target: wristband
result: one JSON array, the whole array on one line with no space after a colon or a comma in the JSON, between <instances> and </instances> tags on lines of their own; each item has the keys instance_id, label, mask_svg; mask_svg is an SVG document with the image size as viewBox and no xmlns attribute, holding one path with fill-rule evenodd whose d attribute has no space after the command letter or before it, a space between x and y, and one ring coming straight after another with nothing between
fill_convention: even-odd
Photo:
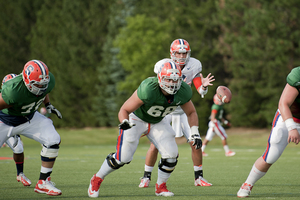
<instances>
[{"instance_id":1,"label":"wristband","mask_svg":"<svg viewBox=\"0 0 300 200\"><path fill-rule=\"evenodd\" d=\"M198 129L198 126L192 126L191 129L191 135L199 135L200 136Z\"/></svg>"},{"instance_id":2,"label":"wristband","mask_svg":"<svg viewBox=\"0 0 300 200\"><path fill-rule=\"evenodd\" d=\"M289 132L290 131L294 129L297 129L296 123L294 122L293 118L288 118L290 119L285 120L285 124Z\"/></svg>"}]
</instances>

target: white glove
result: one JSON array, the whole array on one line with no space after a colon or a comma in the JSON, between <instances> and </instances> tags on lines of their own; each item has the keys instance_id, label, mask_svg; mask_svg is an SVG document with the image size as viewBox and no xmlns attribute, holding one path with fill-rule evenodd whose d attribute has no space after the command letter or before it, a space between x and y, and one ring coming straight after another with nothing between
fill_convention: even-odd
<instances>
[{"instance_id":1,"label":"white glove","mask_svg":"<svg viewBox=\"0 0 300 200\"><path fill-rule=\"evenodd\" d=\"M119 129L126 130L132 128L134 125L135 127L135 124L128 121L128 119L124 119L121 124L118 125Z\"/></svg>"},{"instance_id":2,"label":"white glove","mask_svg":"<svg viewBox=\"0 0 300 200\"><path fill-rule=\"evenodd\" d=\"M56 114L59 119L62 119L62 115L61 115L60 111L59 111L49 102L45 104L46 108L48 113L52 113Z\"/></svg>"}]
</instances>

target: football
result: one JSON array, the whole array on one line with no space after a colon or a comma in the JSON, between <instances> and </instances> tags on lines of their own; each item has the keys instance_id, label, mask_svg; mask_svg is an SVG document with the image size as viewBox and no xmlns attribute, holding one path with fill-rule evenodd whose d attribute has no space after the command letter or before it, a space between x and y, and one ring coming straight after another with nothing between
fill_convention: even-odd
<instances>
[{"instance_id":1,"label":"football","mask_svg":"<svg viewBox=\"0 0 300 200\"><path fill-rule=\"evenodd\" d=\"M216 88L216 93L219 99L224 103L230 103L232 97L232 93L231 93L230 89L225 86L218 86L217 90Z\"/></svg>"}]
</instances>

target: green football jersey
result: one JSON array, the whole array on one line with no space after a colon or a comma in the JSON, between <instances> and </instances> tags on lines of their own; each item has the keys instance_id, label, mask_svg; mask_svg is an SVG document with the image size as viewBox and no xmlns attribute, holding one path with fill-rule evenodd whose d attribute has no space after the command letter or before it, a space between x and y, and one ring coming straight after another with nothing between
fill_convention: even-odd
<instances>
[{"instance_id":1,"label":"green football jersey","mask_svg":"<svg viewBox=\"0 0 300 200\"><path fill-rule=\"evenodd\" d=\"M37 96L31 93L27 88L23 81L22 76L21 74L17 76L9 81L5 82L2 86L2 92L1 90L3 100L9 105L12 105L12 107L5 109L2 110L3 113L8 115L17 116L26 116L31 114L37 110L40 105L44 100L46 95L47 94L54 88L55 84L55 79L52 73L49 72L50 80L47 90L41 96Z\"/></svg>"},{"instance_id":2,"label":"green football jersey","mask_svg":"<svg viewBox=\"0 0 300 200\"><path fill-rule=\"evenodd\" d=\"M144 121L150 123L157 123L161 121L164 117L174 111L178 106L187 103L191 99L192 95L192 89L187 83L183 82L182 83L180 88L175 95L172 95L172 100L168 102L167 97L163 94L159 85L157 77L151 77L144 80L140 85L137 91L138 97L145 103L141 107L134 111L134 114Z\"/></svg>"},{"instance_id":3,"label":"green football jersey","mask_svg":"<svg viewBox=\"0 0 300 200\"><path fill-rule=\"evenodd\" d=\"M221 105L213 104L211 108L211 110L217 110L217 114L216 114L215 118L220 121L223 117L223 114L224 110L223 109L223 105Z\"/></svg>"},{"instance_id":4,"label":"green football jersey","mask_svg":"<svg viewBox=\"0 0 300 200\"><path fill-rule=\"evenodd\" d=\"M295 87L300 93L300 67L295 67L297 68L292 69L290 73L288 74L287 78L287 82L290 86ZM300 119L300 95L298 95L293 103L290 108L293 116L294 117L298 119Z\"/></svg>"}]
</instances>

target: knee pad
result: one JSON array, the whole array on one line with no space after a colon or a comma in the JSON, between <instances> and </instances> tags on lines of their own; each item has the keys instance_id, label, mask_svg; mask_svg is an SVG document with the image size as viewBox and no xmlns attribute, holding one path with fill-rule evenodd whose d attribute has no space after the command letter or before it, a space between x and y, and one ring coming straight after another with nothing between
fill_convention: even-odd
<instances>
[{"instance_id":1,"label":"knee pad","mask_svg":"<svg viewBox=\"0 0 300 200\"><path fill-rule=\"evenodd\" d=\"M41 159L44 161L54 161L58 155L59 146L60 145L57 144L53 145L49 147L47 147L43 145L43 146L40 156L41 154Z\"/></svg>"},{"instance_id":2,"label":"knee pad","mask_svg":"<svg viewBox=\"0 0 300 200\"><path fill-rule=\"evenodd\" d=\"M110 153L106 158L108 165L113 169L118 169L123 166L124 166L125 163L120 163L122 162L117 163L119 162L113 157L114 153ZM128 162L127 164L129 164Z\"/></svg>"},{"instance_id":3,"label":"knee pad","mask_svg":"<svg viewBox=\"0 0 300 200\"><path fill-rule=\"evenodd\" d=\"M23 150L23 145L19 135L16 135L15 140L15 142L12 150L13 150L14 153L18 154L23 153L24 149Z\"/></svg>"},{"instance_id":4,"label":"knee pad","mask_svg":"<svg viewBox=\"0 0 300 200\"><path fill-rule=\"evenodd\" d=\"M164 172L169 173L173 172L173 170L174 170L178 160L176 159L178 158L167 158L165 159L161 158L161 159L158 166L159 169Z\"/></svg>"}]
</instances>

